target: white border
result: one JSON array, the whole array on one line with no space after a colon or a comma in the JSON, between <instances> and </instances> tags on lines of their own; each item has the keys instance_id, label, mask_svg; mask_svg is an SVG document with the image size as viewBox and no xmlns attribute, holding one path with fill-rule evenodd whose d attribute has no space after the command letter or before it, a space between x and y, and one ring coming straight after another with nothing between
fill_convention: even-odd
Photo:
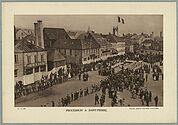
<instances>
[{"instance_id":1,"label":"white border","mask_svg":"<svg viewBox=\"0 0 178 125\"><path fill-rule=\"evenodd\" d=\"M148 2L139 2L141 3L133 2L128 3L120 2L111 2L103 3L99 2L89 3L91 2L84 3L80 2L74 3L61 3L57 2L43 3L37 3L39 2L31 3L24 2L22 3L18 2L16 3L2 3L2 18L3 16L2 25L2 80L3 84L2 88L3 104L3 122L14 123L80 123L133 123L137 122L142 123L162 123L167 122L171 123L176 121L177 116L176 115L177 109L176 104L177 100L176 85L176 68L177 70L176 63L176 10L176 2L158 2L154 3ZM13 90L14 80L13 67L14 65L13 60L14 56L13 45L14 45L13 41L14 15L35 15L54 15L77 14L132 14L162 14L164 18L163 22L164 28L163 32L164 40L164 71L165 75L164 80L164 102L163 107L156 110L151 109L147 110L131 110L128 108L117 108L115 107L107 108L107 112L90 112L74 113L76 112L68 113L64 110L67 108L26 108L26 110L19 110L13 107L14 102L13 95Z\"/></svg>"}]
</instances>

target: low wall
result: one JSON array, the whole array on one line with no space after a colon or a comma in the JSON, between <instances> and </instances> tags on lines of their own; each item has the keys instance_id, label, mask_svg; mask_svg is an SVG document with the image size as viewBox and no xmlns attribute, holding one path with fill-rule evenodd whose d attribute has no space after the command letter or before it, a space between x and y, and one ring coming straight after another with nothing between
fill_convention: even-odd
<instances>
[{"instance_id":1,"label":"low wall","mask_svg":"<svg viewBox=\"0 0 178 125\"><path fill-rule=\"evenodd\" d=\"M48 75L48 79L51 73L59 72L57 71L61 68L64 68L65 74L67 70L67 66L59 66L61 67L54 68L50 71L46 72L42 72L34 73L29 75L25 75L21 77L15 77L14 80L14 84L19 81L22 81L24 85L27 85L35 82L36 81L41 80L42 76L44 76Z\"/></svg>"}]
</instances>

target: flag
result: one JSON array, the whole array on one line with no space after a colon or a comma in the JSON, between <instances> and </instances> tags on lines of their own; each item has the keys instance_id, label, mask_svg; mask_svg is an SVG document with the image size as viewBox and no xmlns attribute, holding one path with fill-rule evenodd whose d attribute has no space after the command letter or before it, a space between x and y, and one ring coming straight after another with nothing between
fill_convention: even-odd
<instances>
[{"instance_id":1,"label":"flag","mask_svg":"<svg viewBox=\"0 0 178 125\"><path fill-rule=\"evenodd\" d=\"M121 22L121 20L119 16L118 17L118 22Z\"/></svg>"},{"instance_id":2,"label":"flag","mask_svg":"<svg viewBox=\"0 0 178 125\"><path fill-rule=\"evenodd\" d=\"M124 24L124 19L122 19L122 23Z\"/></svg>"}]
</instances>

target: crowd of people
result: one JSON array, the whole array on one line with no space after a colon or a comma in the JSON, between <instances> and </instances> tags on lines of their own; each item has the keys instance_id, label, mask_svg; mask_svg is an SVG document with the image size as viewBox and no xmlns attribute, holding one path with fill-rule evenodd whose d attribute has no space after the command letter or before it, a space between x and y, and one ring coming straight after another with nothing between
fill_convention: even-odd
<instances>
[{"instance_id":1,"label":"crowd of people","mask_svg":"<svg viewBox=\"0 0 178 125\"><path fill-rule=\"evenodd\" d=\"M83 73L81 70L77 71L75 69L75 73L73 73L61 74L61 71L56 72L52 73L48 76L42 76L41 80L37 81L34 83L28 86L24 86L22 81L16 83L15 88L15 98L21 97L21 96L30 94L31 93L41 91L46 89L56 84L61 83L67 80L70 74L72 78L74 75L78 75L78 80L88 81L89 75L88 76L88 71L97 70L99 75L103 75L108 77L106 79L101 81L99 85L95 84L90 88L81 89L72 93L68 94L64 97L60 99L57 101L51 101L52 107L57 106L67 106L73 101L77 100L82 97L87 95L92 94L101 90L101 94L100 98L99 95L95 94L95 105L100 104L100 106L103 106L105 102L105 97L107 93L111 99L111 106L116 106L119 102L120 106L123 106L125 101L126 101L125 98L118 98L118 92L123 92L125 89L130 91L131 97L133 99L139 98L141 100L141 104L149 106L149 104L152 100L152 92L148 90L144 87L144 83L148 81L148 75L151 74L151 68L152 70L153 76L152 74L153 80L159 80L159 75L161 74L163 80L163 74L158 65L153 65L153 63L149 63L150 65L145 64L139 68L135 69L127 69L129 68L124 69L123 66L120 72L115 73L114 68L110 68L114 65L120 62L124 62L126 60L135 60L137 61L146 59L150 59L154 57L155 59L155 56L147 55L147 57L141 56L143 55L137 56L136 56L132 54L129 55L125 54L127 55L123 55L112 57L110 57L106 60L97 62L99 63L93 63L90 65L87 66L89 67L84 66ZM157 106L158 102L158 96L154 96L155 106ZM46 104L40 106L46 107ZM163 59L160 57L159 62Z\"/></svg>"},{"instance_id":2,"label":"crowd of people","mask_svg":"<svg viewBox=\"0 0 178 125\"><path fill-rule=\"evenodd\" d=\"M47 103L46 104L42 104L41 107L45 107L50 105L52 107L65 107L69 105L70 105L70 103L79 99L80 98L87 96L91 94L93 94L99 91L100 91L100 87L99 84L94 84L90 87L92 88L85 87L87 88L82 89L82 87L80 90L73 92L72 91L69 95L68 93L65 97L60 98L60 99L55 101L51 101L51 104Z\"/></svg>"},{"instance_id":3,"label":"crowd of people","mask_svg":"<svg viewBox=\"0 0 178 125\"><path fill-rule=\"evenodd\" d=\"M147 89L144 85L148 78L148 74L150 74L150 66L144 64L144 66L133 70L126 69L122 69L122 70L116 73L113 73L108 76L108 78L103 81L101 81L101 89L103 94L107 93L106 92L106 90L108 90L109 98L111 98L112 99L111 104L111 106L115 106L116 105L120 102L122 103L122 106L125 99L122 99L118 98L118 92L122 92L125 90L123 89L129 90L131 94L131 98L134 99L139 98L141 101L142 106L146 104L146 106L149 106L149 104L152 100L152 92ZM154 99L155 102L155 106L157 106L158 102L158 97L157 95ZM152 67L153 74L156 72L154 67ZM158 68L159 68L159 66L155 66Z\"/></svg>"},{"instance_id":4,"label":"crowd of people","mask_svg":"<svg viewBox=\"0 0 178 125\"><path fill-rule=\"evenodd\" d=\"M15 89L15 99L20 98L18 97L29 95L29 94L45 90L46 89L53 86L53 85L61 83L67 80L68 78L68 74L66 73L61 73L61 70L58 70L58 72L54 72L53 74L52 71L48 77L48 75L44 76L44 74L41 79L42 80L38 80L33 83L28 85L23 85L25 84L21 81L16 82L14 89Z\"/></svg>"}]
</instances>

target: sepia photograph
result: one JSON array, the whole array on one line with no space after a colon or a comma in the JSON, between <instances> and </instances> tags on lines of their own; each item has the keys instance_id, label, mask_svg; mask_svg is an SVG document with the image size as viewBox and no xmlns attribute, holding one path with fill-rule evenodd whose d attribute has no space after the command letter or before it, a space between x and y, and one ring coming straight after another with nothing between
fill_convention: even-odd
<instances>
[{"instance_id":1,"label":"sepia photograph","mask_svg":"<svg viewBox=\"0 0 178 125\"><path fill-rule=\"evenodd\" d=\"M176 33L176 2L86 2L47 2L9 2L2 4L2 97L3 123L104 123L173 123L177 122L177 56Z\"/></svg>"},{"instance_id":2,"label":"sepia photograph","mask_svg":"<svg viewBox=\"0 0 178 125\"><path fill-rule=\"evenodd\" d=\"M164 35L163 26L163 15L154 14L150 15L147 14L143 15L134 14L130 15L110 14L103 15L98 15L14 15L14 104L15 107L116 107L120 108L125 107L163 107L164 93L164 82L163 39Z\"/></svg>"}]
</instances>

